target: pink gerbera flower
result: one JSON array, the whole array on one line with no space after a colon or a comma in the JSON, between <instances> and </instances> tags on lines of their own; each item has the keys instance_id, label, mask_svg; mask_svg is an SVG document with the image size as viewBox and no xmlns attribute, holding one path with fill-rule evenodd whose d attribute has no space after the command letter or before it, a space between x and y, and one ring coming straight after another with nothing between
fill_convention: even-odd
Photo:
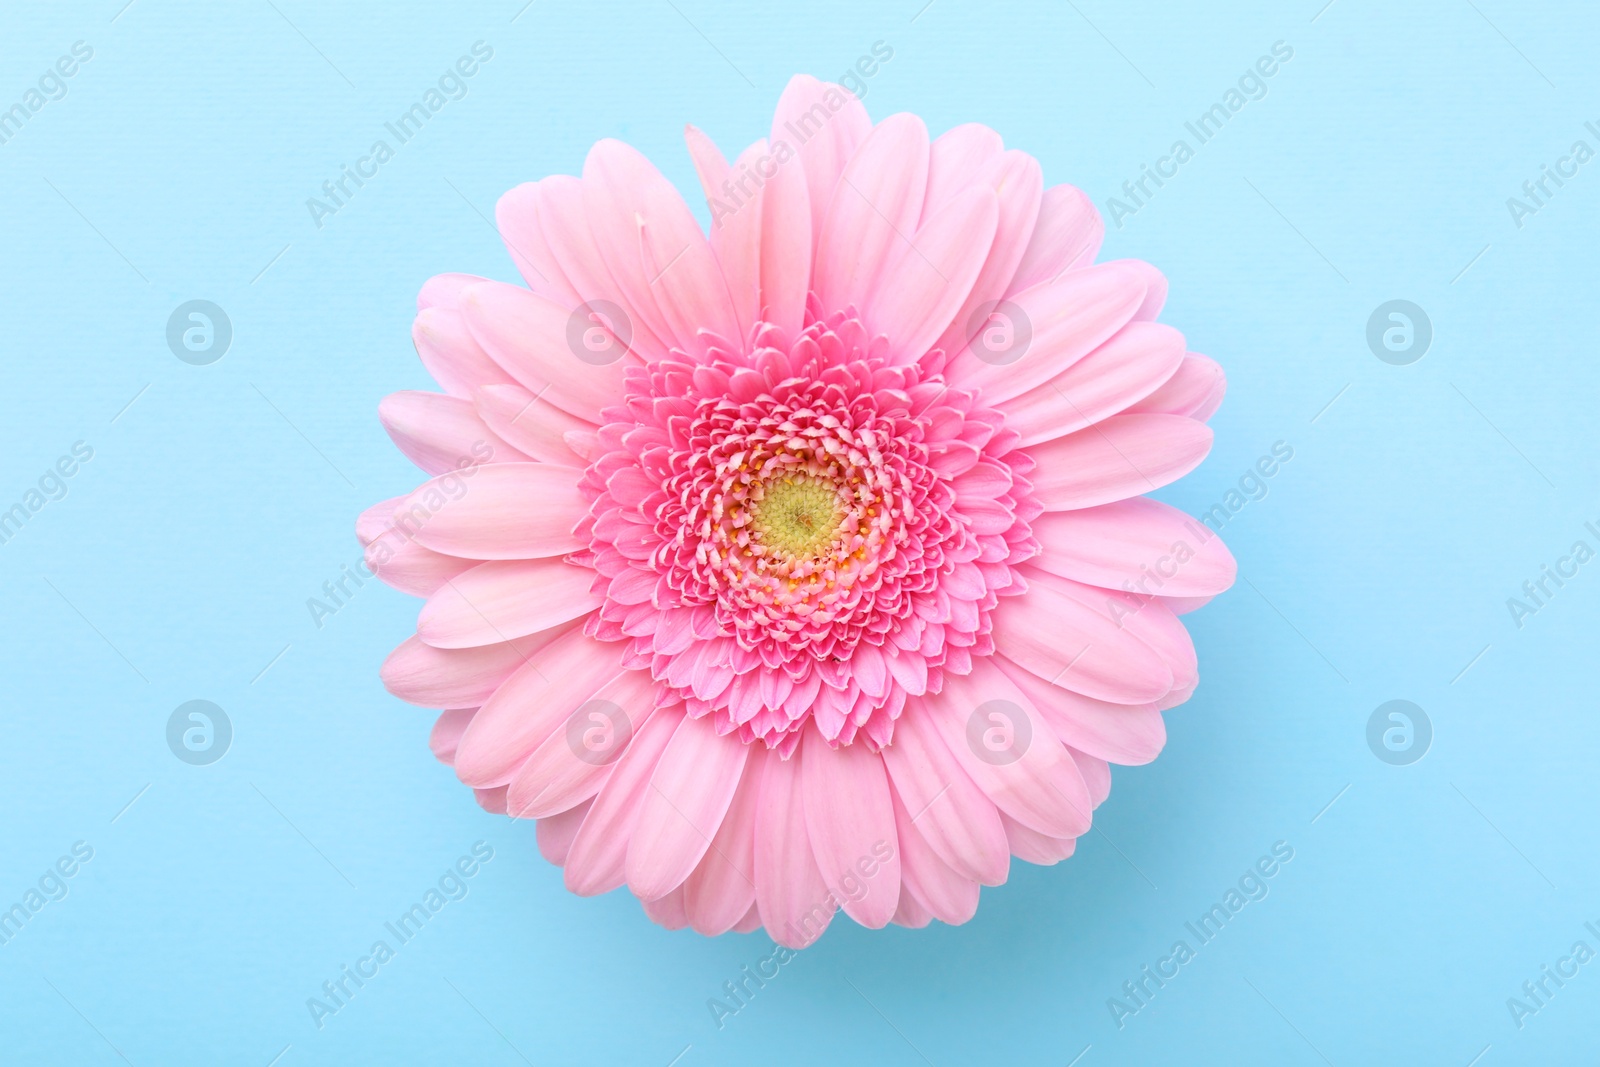
<instances>
[{"instance_id":1,"label":"pink gerbera flower","mask_svg":"<svg viewBox=\"0 0 1600 1067\"><path fill-rule=\"evenodd\" d=\"M1104 227L1088 198L1066 184L1044 189L1039 164L981 125L958 126L932 142L919 118L897 114L874 126L851 93L802 75L782 95L772 133L729 165L701 132L687 137L714 218L709 240L671 184L638 152L614 140L595 145L579 178L556 176L512 190L498 204L499 227L527 287L454 274L423 286L414 339L443 393L395 393L379 411L393 439L433 480L365 512L358 528L379 577L426 600L416 631L384 664L384 683L401 699L442 709L431 744L489 810L538 820L538 845L580 895L629 886L656 922L713 934L759 926L791 948L813 942L839 907L866 927L970 919L981 886L1004 882L1011 857L1049 865L1069 856L1110 786L1108 763L1144 764L1165 742L1161 712L1187 699L1197 681L1194 647L1177 616L1230 586L1236 566L1218 538L1180 512L1140 495L1183 476L1206 456L1224 375L1157 318L1167 283L1141 261L1094 262Z\"/></svg>"}]
</instances>

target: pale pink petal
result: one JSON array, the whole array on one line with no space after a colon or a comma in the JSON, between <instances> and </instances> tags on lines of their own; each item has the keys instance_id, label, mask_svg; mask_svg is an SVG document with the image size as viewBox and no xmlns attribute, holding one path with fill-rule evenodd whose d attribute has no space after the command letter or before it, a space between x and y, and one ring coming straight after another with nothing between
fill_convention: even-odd
<instances>
[{"instance_id":1,"label":"pale pink petal","mask_svg":"<svg viewBox=\"0 0 1600 1067\"><path fill-rule=\"evenodd\" d=\"M760 274L759 300L762 317L779 329L786 340L792 340L800 331L810 286L814 244L812 208L804 165L792 157L779 164L774 158L775 173L763 188L761 197Z\"/></svg>"},{"instance_id":2,"label":"pale pink petal","mask_svg":"<svg viewBox=\"0 0 1600 1067\"><path fill-rule=\"evenodd\" d=\"M1087 428L1026 449L1037 465L1031 476L1037 500L1049 511L1080 509L1122 500L1158 489L1192 471L1209 453L1213 434L1205 424L1182 416L1136 414L1113 416Z\"/></svg>"},{"instance_id":3,"label":"pale pink petal","mask_svg":"<svg viewBox=\"0 0 1600 1067\"><path fill-rule=\"evenodd\" d=\"M1069 747L1069 752L1084 778L1089 790L1093 805L1098 808L1109 795L1111 784L1111 774L1108 761L1107 761Z\"/></svg>"},{"instance_id":4,"label":"pale pink petal","mask_svg":"<svg viewBox=\"0 0 1600 1067\"><path fill-rule=\"evenodd\" d=\"M997 195L999 211L995 236L983 265L966 299L935 346L948 354L963 348L988 318L982 312L1003 298L1012 286L1012 281L1038 217L1042 192L1042 176L1038 162L1024 153L1012 150L996 158L982 177Z\"/></svg>"},{"instance_id":5,"label":"pale pink petal","mask_svg":"<svg viewBox=\"0 0 1600 1067\"><path fill-rule=\"evenodd\" d=\"M816 941L829 924L838 905L828 888L813 853L808 831L800 772L806 753L802 744L787 761L771 750L761 754L765 759L755 837L756 900L763 924L776 943L791 948L803 948Z\"/></svg>"},{"instance_id":6,"label":"pale pink petal","mask_svg":"<svg viewBox=\"0 0 1600 1067\"><path fill-rule=\"evenodd\" d=\"M1086 602L1059 584L1031 584L1027 596L1006 598L994 614L994 640L999 653L1047 682L1114 703L1143 704L1160 699L1172 689L1173 673L1162 655L1121 626L1107 598Z\"/></svg>"},{"instance_id":7,"label":"pale pink petal","mask_svg":"<svg viewBox=\"0 0 1600 1067\"><path fill-rule=\"evenodd\" d=\"M544 818L594 796L619 758L654 711L659 688L646 670L624 670L569 713L565 722L549 734L518 769L509 786L508 809L519 817Z\"/></svg>"},{"instance_id":8,"label":"pale pink petal","mask_svg":"<svg viewBox=\"0 0 1600 1067\"><path fill-rule=\"evenodd\" d=\"M447 710L441 713L430 732L429 743L430 749L439 761L452 766L460 738L478 709L474 707L470 708Z\"/></svg>"},{"instance_id":9,"label":"pale pink petal","mask_svg":"<svg viewBox=\"0 0 1600 1067\"><path fill-rule=\"evenodd\" d=\"M1005 151L1001 136L991 128L977 123L965 123L951 128L933 140L931 146L926 198L921 219L923 224L958 195L983 182L987 173L998 161Z\"/></svg>"},{"instance_id":10,"label":"pale pink petal","mask_svg":"<svg viewBox=\"0 0 1600 1067\"><path fill-rule=\"evenodd\" d=\"M1006 413L1006 425L1021 435L1024 446L1066 435L1127 409L1159 388L1176 372L1184 357L1184 338L1179 332L1161 324L1134 322L1056 377L999 406Z\"/></svg>"},{"instance_id":11,"label":"pale pink petal","mask_svg":"<svg viewBox=\"0 0 1600 1067\"><path fill-rule=\"evenodd\" d=\"M566 433L577 431L593 431L593 425L566 412L518 385L506 383L481 387L475 395L476 407L480 416L494 433L537 461L575 467L586 466L585 462L566 442Z\"/></svg>"},{"instance_id":12,"label":"pale pink petal","mask_svg":"<svg viewBox=\"0 0 1600 1067\"><path fill-rule=\"evenodd\" d=\"M506 793L505 786L489 788L477 788L473 790L475 800L484 811L495 815L506 815L506 809L505 803Z\"/></svg>"},{"instance_id":13,"label":"pale pink petal","mask_svg":"<svg viewBox=\"0 0 1600 1067\"><path fill-rule=\"evenodd\" d=\"M678 930L688 925L688 915L686 909L683 889L680 885L661 897L651 900L641 900L644 912L651 921L669 930Z\"/></svg>"},{"instance_id":14,"label":"pale pink petal","mask_svg":"<svg viewBox=\"0 0 1600 1067\"><path fill-rule=\"evenodd\" d=\"M593 232L613 276L637 313L643 315L656 335L672 338L681 350L697 355L705 347L698 331L707 330L725 339L739 339L738 320L712 248L678 192L639 151L619 141L606 139L592 147L584 166L585 200ZM653 255L654 263L640 257L641 239Z\"/></svg>"},{"instance_id":15,"label":"pale pink petal","mask_svg":"<svg viewBox=\"0 0 1600 1067\"><path fill-rule=\"evenodd\" d=\"M462 648L511 641L581 617L600 605L600 599L591 590L594 574L589 568L554 559L494 561L481 564L452 579L431 596L419 615L418 636L437 648Z\"/></svg>"},{"instance_id":16,"label":"pale pink petal","mask_svg":"<svg viewBox=\"0 0 1600 1067\"><path fill-rule=\"evenodd\" d=\"M916 115L900 114L889 117L873 129L844 169L824 222L814 270L814 289L828 308L865 307L891 259L905 244L916 227L926 190L929 148L927 129Z\"/></svg>"},{"instance_id":17,"label":"pale pink petal","mask_svg":"<svg viewBox=\"0 0 1600 1067\"><path fill-rule=\"evenodd\" d=\"M543 182L529 182L518 186L504 194L497 203L495 212L497 228L517 268L532 291L568 308L576 307L582 300L568 281L543 232L539 212Z\"/></svg>"},{"instance_id":18,"label":"pale pink petal","mask_svg":"<svg viewBox=\"0 0 1600 1067\"><path fill-rule=\"evenodd\" d=\"M549 862L557 866L563 866L579 829L591 806L590 800L552 816L538 820L536 827L536 841L541 855Z\"/></svg>"},{"instance_id":19,"label":"pale pink petal","mask_svg":"<svg viewBox=\"0 0 1600 1067\"><path fill-rule=\"evenodd\" d=\"M485 384L510 381L510 375L491 359L471 333L458 309L452 304L450 308L428 307L419 312L413 324L412 335L420 360L433 378L451 395L470 399L474 390ZM476 285L485 279L471 278Z\"/></svg>"},{"instance_id":20,"label":"pale pink petal","mask_svg":"<svg viewBox=\"0 0 1600 1067\"><path fill-rule=\"evenodd\" d=\"M891 350L903 361L913 360L924 354L963 307L993 242L998 218L998 201L991 189L979 187L960 194L938 212L909 240L890 249L888 264L864 311L864 321L874 331L891 338Z\"/></svg>"},{"instance_id":21,"label":"pale pink petal","mask_svg":"<svg viewBox=\"0 0 1600 1067\"><path fill-rule=\"evenodd\" d=\"M564 879L567 889L582 896L598 895L624 885L626 855L638 813L650 786L650 779L683 714L681 708L662 709L647 720L615 766L594 801L568 853Z\"/></svg>"},{"instance_id":22,"label":"pale pink petal","mask_svg":"<svg viewBox=\"0 0 1600 1067\"><path fill-rule=\"evenodd\" d=\"M693 927L700 933L713 936L734 928L756 903L754 854L762 775L767 764L761 752L756 751L746 760L737 790L705 856L684 883L685 903Z\"/></svg>"},{"instance_id":23,"label":"pale pink petal","mask_svg":"<svg viewBox=\"0 0 1600 1067\"><path fill-rule=\"evenodd\" d=\"M971 675L947 675L943 691L925 702L943 741L975 783L1002 812L1042 833L1060 837L1075 837L1088 830L1091 809L1085 784L1067 752L1025 694L988 658L974 661ZM995 745L995 729L1008 732L1003 745Z\"/></svg>"},{"instance_id":24,"label":"pale pink petal","mask_svg":"<svg viewBox=\"0 0 1600 1067\"><path fill-rule=\"evenodd\" d=\"M425 515L411 535L423 547L451 555L482 560L521 560L562 555L583 548L584 544L572 531L588 512L588 502L578 490L579 472L573 468L532 462L505 462L444 475L425 483L397 508L396 515Z\"/></svg>"},{"instance_id":25,"label":"pale pink petal","mask_svg":"<svg viewBox=\"0 0 1600 1067\"><path fill-rule=\"evenodd\" d=\"M1208 357L1194 353L1188 353L1175 374L1153 393L1130 407L1130 412L1144 412L1183 415L1202 421L1208 420L1220 404L1226 389L1226 377L1221 367Z\"/></svg>"},{"instance_id":26,"label":"pale pink petal","mask_svg":"<svg viewBox=\"0 0 1600 1067\"><path fill-rule=\"evenodd\" d=\"M1050 726L1055 737L1072 748L1124 765L1142 765L1154 759L1165 744L1166 732L1162 716L1154 704L1132 705L1100 701L1061 686L1055 686L1002 656L997 663L1028 697Z\"/></svg>"},{"instance_id":27,"label":"pale pink petal","mask_svg":"<svg viewBox=\"0 0 1600 1067\"><path fill-rule=\"evenodd\" d=\"M602 365L580 358L569 334L573 316L568 310L527 290L490 281L467 289L463 296L463 315L474 336L496 363L530 391L580 419L597 420L599 411L620 402L626 357Z\"/></svg>"},{"instance_id":28,"label":"pale pink petal","mask_svg":"<svg viewBox=\"0 0 1600 1067\"><path fill-rule=\"evenodd\" d=\"M732 735L718 736L708 718L684 718L662 756L644 796L626 862L630 889L645 902L656 899L679 887L700 862L722 822L736 790L750 747Z\"/></svg>"},{"instance_id":29,"label":"pale pink petal","mask_svg":"<svg viewBox=\"0 0 1600 1067\"><path fill-rule=\"evenodd\" d=\"M1032 530L1044 551L1031 562L1042 570L1087 584L1166 597L1209 597L1228 589L1234 581L1238 565L1220 538L1211 530L1183 512L1146 497L1133 498L1081 510L1046 513L1034 521Z\"/></svg>"},{"instance_id":30,"label":"pale pink petal","mask_svg":"<svg viewBox=\"0 0 1600 1067\"><path fill-rule=\"evenodd\" d=\"M813 256L841 173L873 128L865 109L855 95L836 84L821 82L807 74L792 77L778 103L769 140L776 152L781 141L798 157L809 201L809 218L815 231L812 246Z\"/></svg>"},{"instance_id":31,"label":"pale pink petal","mask_svg":"<svg viewBox=\"0 0 1600 1067\"><path fill-rule=\"evenodd\" d=\"M435 308L454 310L458 310L461 293L469 286L488 280L480 276L456 272L450 272L433 276L426 281L418 292L417 307L419 311Z\"/></svg>"},{"instance_id":32,"label":"pale pink petal","mask_svg":"<svg viewBox=\"0 0 1600 1067\"><path fill-rule=\"evenodd\" d=\"M1100 247L1104 233L1104 223L1087 194L1071 185L1061 184L1044 191L1036 225L1015 274L1009 292L1015 294L1039 284L1054 281L1066 271L1086 266L1092 262Z\"/></svg>"},{"instance_id":33,"label":"pale pink petal","mask_svg":"<svg viewBox=\"0 0 1600 1067\"><path fill-rule=\"evenodd\" d=\"M895 789L922 836L945 862L964 876L991 886L1005 882L1010 864L1003 831L995 805L979 790L949 751L926 712L919 709L903 716L896 724L893 743L885 748L883 757Z\"/></svg>"},{"instance_id":34,"label":"pale pink petal","mask_svg":"<svg viewBox=\"0 0 1600 1067\"><path fill-rule=\"evenodd\" d=\"M946 864L927 843L913 824L905 806L897 796L893 799L901 863L902 894L908 894L932 917L951 925L958 925L969 921L976 912L980 894L979 883L958 873Z\"/></svg>"},{"instance_id":35,"label":"pale pink petal","mask_svg":"<svg viewBox=\"0 0 1600 1067\"><path fill-rule=\"evenodd\" d=\"M903 885L897 909L893 921L895 925L913 929L923 929L933 921L933 914Z\"/></svg>"},{"instance_id":36,"label":"pale pink petal","mask_svg":"<svg viewBox=\"0 0 1600 1067\"><path fill-rule=\"evenodd\" d=\"M730 168L708 136L691 125L686 130L686 137L712 216L710 243L728 290L738 324L738 335L727 339L738 342L748 338L760 314L761 284L761 246L765 172L776 168L764 140L749 146Z\"/></svg>"},{"instance_id":37,"label":"pale pink petal","mask_svg":"<svg viewBox=\"0 0 1600 1067\"><path fill-rule=\"evenodd\" d=\"M379 404L379 419L398 448L420 468L431 476L482 463L489 455L500 461L513 461L527 458L492 432L468 400L431 392L407 391L390 394Z\"/></svg>"},{"instance_id":38,"label":"pale pink petal","mask_svg":"<svg viewBox=\"0 0 1600 1067\"><path fill-rule=\"evenodd\" d=\"M1038 832L1002 814L1010 850L1016 857L1026 862L1039 865L1052 865L1072 855L1075 848L1075 838L1056 838Z\"/></svg>"},{"instance_id":39,"label":"pale pink petal","mask_svg":"<svg viewBox=\"0 0 1600 1067\"><path fill-rule=\"evenodd\" d=\"M1123 263L1103 264L1068 273L1053 283L1043 283L1015 295L994 311L987 325L963 348L952 354L945 375L961 387L981 389L988 403L1000 404L1042 384L1097 348L1130 321L1144 297L1145 280L1136 269Z\"/></svg>"},{"instance_id":40,"label":"pale pink petal","mask_svg":"<svg viewBox=\"0 0 1600 1067\"><path fill-rule=\"evenodd\" d=\"M465 783L483 788L508 784L516 771L540 743L565 724L570 715L622 672L617 646L596 642L574 629L530 656L482 706L458 744L455 764L458 777Z\"/></svg>"},{"instance_id":41,"label":"pale pink petal","mask_svg":"<svg viewBox=\"0 0 1600 1067\"><path fill-rule=\"evenodd\" d=\"M557 628L510 643L500 643L460 649L441 649L425 644L416 636L409 637L388 656L380 670L381 680L391 694L409 703L433 708L478 706L488 699L525 659L565 632L567 628Z\"/></svg>"},{"instance_id":42,"label":"pale pink petal","mask_svg":"<svg viewBox=\"0 0 1600 1067\"><path fill-rule=\"evenodd\" d=\"M882 759L858 743L832 749L813 726L801 744L806 749L800 772L809 839L822 877L848 915L863 926L874 929L886 926L893 917L899 896L900 867L890 787Z\"/></svg>"}]
</instances>

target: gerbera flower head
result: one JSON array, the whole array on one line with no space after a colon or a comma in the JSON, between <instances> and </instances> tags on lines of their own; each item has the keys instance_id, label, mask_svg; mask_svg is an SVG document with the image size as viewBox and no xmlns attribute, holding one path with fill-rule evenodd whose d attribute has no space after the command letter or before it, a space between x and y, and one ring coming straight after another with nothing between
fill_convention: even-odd
<instances>
[{"instance_id":1,"label":"gerbera flower head","mask_svg":"<svg viewBox=\"0 0 1600 1067\"><path fill-rule=\"evenodd\" d=\"M443 274L423 286L414 334L420 356L446 392L391 395L379 411L396 444L433 478L361 516L370 567L393 586L427 598L416 631L384 664L384 682L402 699L442 709L431 744L488 809L538 821L539 846L579 894L629 886L655 921L712 934L761 926L791 948L812 943L839 908L867 927L970 919L982 886L1003 883L1012 857L1043 864L1066 858L1110 787L1108 763L1147 763L1165 743L1161 712L1188 698L1198 680L1194 648L1178 616L1231 585L1235 563L1211 530L1143 495L1184 475L1205 457L1224 375L1157 319L1167 283L1144 262L1094 263L1104 228L1089 199L1069 185L1044 188L1039 164L981 125L960 126L931 141L921 120L902 113L874 125L852 94L802 75L782 95L772 134L730 163L693 127L687 139L714 220L708 237L669 182L641 154L614 140L595 145L579 177L553 177L512 190L498 204L499 227L525 285Z\"/></svg>"}]
</instances>

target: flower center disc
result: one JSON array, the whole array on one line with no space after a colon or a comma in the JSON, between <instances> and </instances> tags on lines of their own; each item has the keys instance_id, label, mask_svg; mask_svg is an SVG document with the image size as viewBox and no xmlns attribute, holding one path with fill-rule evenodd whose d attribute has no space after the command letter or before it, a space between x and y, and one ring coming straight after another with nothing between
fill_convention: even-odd
<instances>
[{"instance_id":1,"label":"flower center disc","mask_svg":"<svg viewBox=\"0 0 1600 1067\"><path fill-rule=\"evenodd\" d=\"M763 543L776 552L791 559L811 559L821 554L835 542L844 517L836 489L824 481L804 476L791 476L769 482L751 508L754 527Z\"/></svg>"}]
</instances>

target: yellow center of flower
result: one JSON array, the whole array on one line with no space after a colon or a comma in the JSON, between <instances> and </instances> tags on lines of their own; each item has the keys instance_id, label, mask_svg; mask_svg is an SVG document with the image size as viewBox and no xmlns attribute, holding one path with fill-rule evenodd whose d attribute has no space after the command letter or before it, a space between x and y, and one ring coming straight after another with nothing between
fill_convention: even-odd
<instances>
[{"instance_id":1,"label":"yellow center of flower","mask_svg":"<svg viewBox=\"0 0 1600 1067\"><path fill-rule=\"evenodd\" d=\"M834 543L845 516L836 489L825 481L806 475L793 475L769 482L751 508L754 528L763 543L791 560L816 557Z\"/></svg>"}]
</instances>

